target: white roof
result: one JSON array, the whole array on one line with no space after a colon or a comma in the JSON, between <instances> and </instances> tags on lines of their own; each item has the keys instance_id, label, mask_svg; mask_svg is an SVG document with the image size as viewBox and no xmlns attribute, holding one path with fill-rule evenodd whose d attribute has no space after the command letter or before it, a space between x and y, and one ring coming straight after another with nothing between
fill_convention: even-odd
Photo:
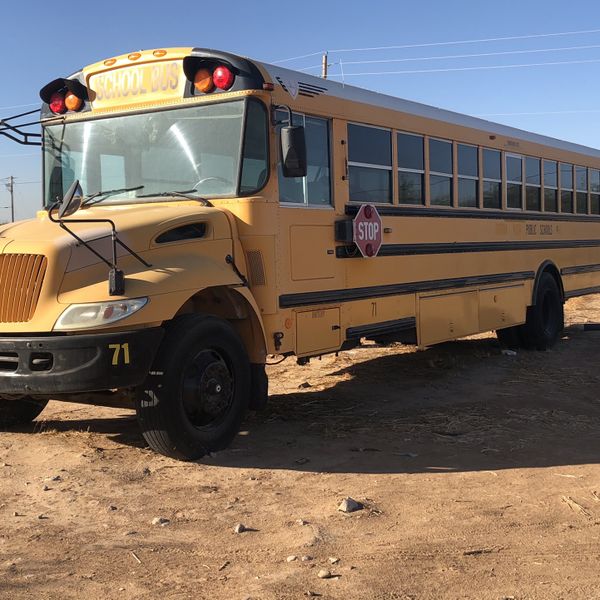
<instances>
[{"instance_id":1,"label":"white roof","mask_svg":"<svg viewBox=\"0 0 600 600\"><path fill-rule=\"evenodd\" d=\"M295 98L298 94L314 96L324 94L352 101L394 110L417 116L475 129L483 130L489 133L548 146L562 150L600 158L600 150L534 133L463 114L376 92L334 81L324 79L300 72L265 63L260 63L275 83L283 84L284 88Z\"/></svg>"}]
</instances>

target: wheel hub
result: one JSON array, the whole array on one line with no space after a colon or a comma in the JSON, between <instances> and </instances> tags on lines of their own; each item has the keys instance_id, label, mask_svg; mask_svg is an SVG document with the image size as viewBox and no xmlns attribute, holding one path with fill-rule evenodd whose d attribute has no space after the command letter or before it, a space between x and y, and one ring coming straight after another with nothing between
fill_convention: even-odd
<instances>
[{"instance_id":1,"label":"wheel hub","mask_svg":"<svg viewBox=\"0 0 600 600\"><path fill-rule=\"evenodd\" d=\"M185 368L183 376L183 399L185 412L194 426L203 426L211 424L220 419L226 414L231 404L233 395L233 379L228 367L221 356L215 350L205 350L196 355Z\"/></svg>"}]
</instances>

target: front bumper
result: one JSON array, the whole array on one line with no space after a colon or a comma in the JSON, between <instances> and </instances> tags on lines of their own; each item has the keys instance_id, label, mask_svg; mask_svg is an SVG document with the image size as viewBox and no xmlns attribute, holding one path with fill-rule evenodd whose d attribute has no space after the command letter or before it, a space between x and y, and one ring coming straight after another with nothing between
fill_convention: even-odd
<instances>
[{"instance_id":1,"label":"front bumper","mask_svg":"<svg viewBox=\"0 0 600 600\"><path fill-rule=\"evenodd\" d=\"M32 338L0 337L0 394L37 395L51 396L55 394L89 392L131 387L141 384L147 375L164 333L161 327L130 331L93 334L36 337Z\"/></svg>"}]
</instances>

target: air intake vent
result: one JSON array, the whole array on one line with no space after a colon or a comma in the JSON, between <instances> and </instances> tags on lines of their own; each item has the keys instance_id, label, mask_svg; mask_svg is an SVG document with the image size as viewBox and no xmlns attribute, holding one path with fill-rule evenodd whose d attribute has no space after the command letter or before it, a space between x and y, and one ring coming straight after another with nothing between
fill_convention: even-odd
<instances>
[{"instance_id":1,"label":"air intake vent","mask_svg":"<svg viewBox=\"0 0 600 600\"><path fill-rule=\"evenodd\" d=\"M47 258L42 255L20 254L0 254L0 322L4 323L17 322L26 322L32 319L36 309L47 266Z\"/></svg>"},{"instance_id":2,"label":"air intake vent","mask_svg":"<svg viewBox=\"0 0 600 600\"><path fill-rule=\"evenodd\" d=\"M206 230L206 223L199 222L201 223L195 223L183 225L169 230L161 234L156 238L155 242L159 244L200 238L204 237Z\"/></svg>"},{"instance_id":3,"label":"air intake vent","mask_svg":"<svg viewBox=\"0 0 600 600\"><path fill-rule=\"evenodd\" d=\"M261 250L247 250L246 255L249 272L250 284L253 286L262 286L266 285L266 280L262 255Z\"/></svg>"}]
</instances>

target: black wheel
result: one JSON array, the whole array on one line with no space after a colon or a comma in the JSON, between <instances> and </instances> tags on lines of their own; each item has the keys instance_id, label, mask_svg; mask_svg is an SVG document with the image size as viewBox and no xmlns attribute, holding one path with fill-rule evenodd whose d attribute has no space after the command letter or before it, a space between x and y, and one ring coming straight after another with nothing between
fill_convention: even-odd
<instances>
[{"instance_id":1,"label":"black wheel","mask_svg":"<svg viewBox=\"0 0 600 600\"><path fill-rule=\"evenodd\" d=\"M268 378L264 364L256 363L250 364L251 370L252 383L251 386L251 396L249 402L249 408L253 410L260 411L266 407L268 400Z\"/></svg>"},{"instance_id":2,"label":"black wheel","mask_svg":"<svg viewBox=\"0 0 600 600\"><path fill-rule=\"evenodd\" d=\"M249 359L241 340L228 322L214 317L198 315L185 315L174 320L168 329L146 382L137 390L136 399L137 416L144 438L152 449L164 455L183 460L195 460L210 452L220 450L228 446L238 431L250 398L251 382Z\"/></svg>"},{"instance_id":3,"label":"black wheel","mask_svg":"<svg viewBox=\"0 0 600 600\"><path fill-rule=\"evenodd\" d=\"M496 329L496 334L501 346L511 349L516 349L521 347L522 343L520 335L520 326L514 326L497 330Z\"/></svg>"},{"instance_id":4,"label":"black wheel","mask_svg":"<svg viewBox=\"0 0 600 600\"><path fill-rule=\"evenodd\" d=\"M564 313L561 295L558 285L554 277L548 273L543 273L539 281L535 302L527 311L526 323L518 329L522 344L526 348L544 350L554 345L564 328Z\"/></svg>"},{"instance_id":5,"label":"black wheel","mask_svg":"<svg viewBox=\"0 0 600 600\"><path fill-rule=\"evenodd\" d=\"M16 399L0 399L0 429L5 429L14 426L27 424L36 419L43 410L47 404L49 400L40 400L27 397Z\"/></svg>"}]
</instances>

